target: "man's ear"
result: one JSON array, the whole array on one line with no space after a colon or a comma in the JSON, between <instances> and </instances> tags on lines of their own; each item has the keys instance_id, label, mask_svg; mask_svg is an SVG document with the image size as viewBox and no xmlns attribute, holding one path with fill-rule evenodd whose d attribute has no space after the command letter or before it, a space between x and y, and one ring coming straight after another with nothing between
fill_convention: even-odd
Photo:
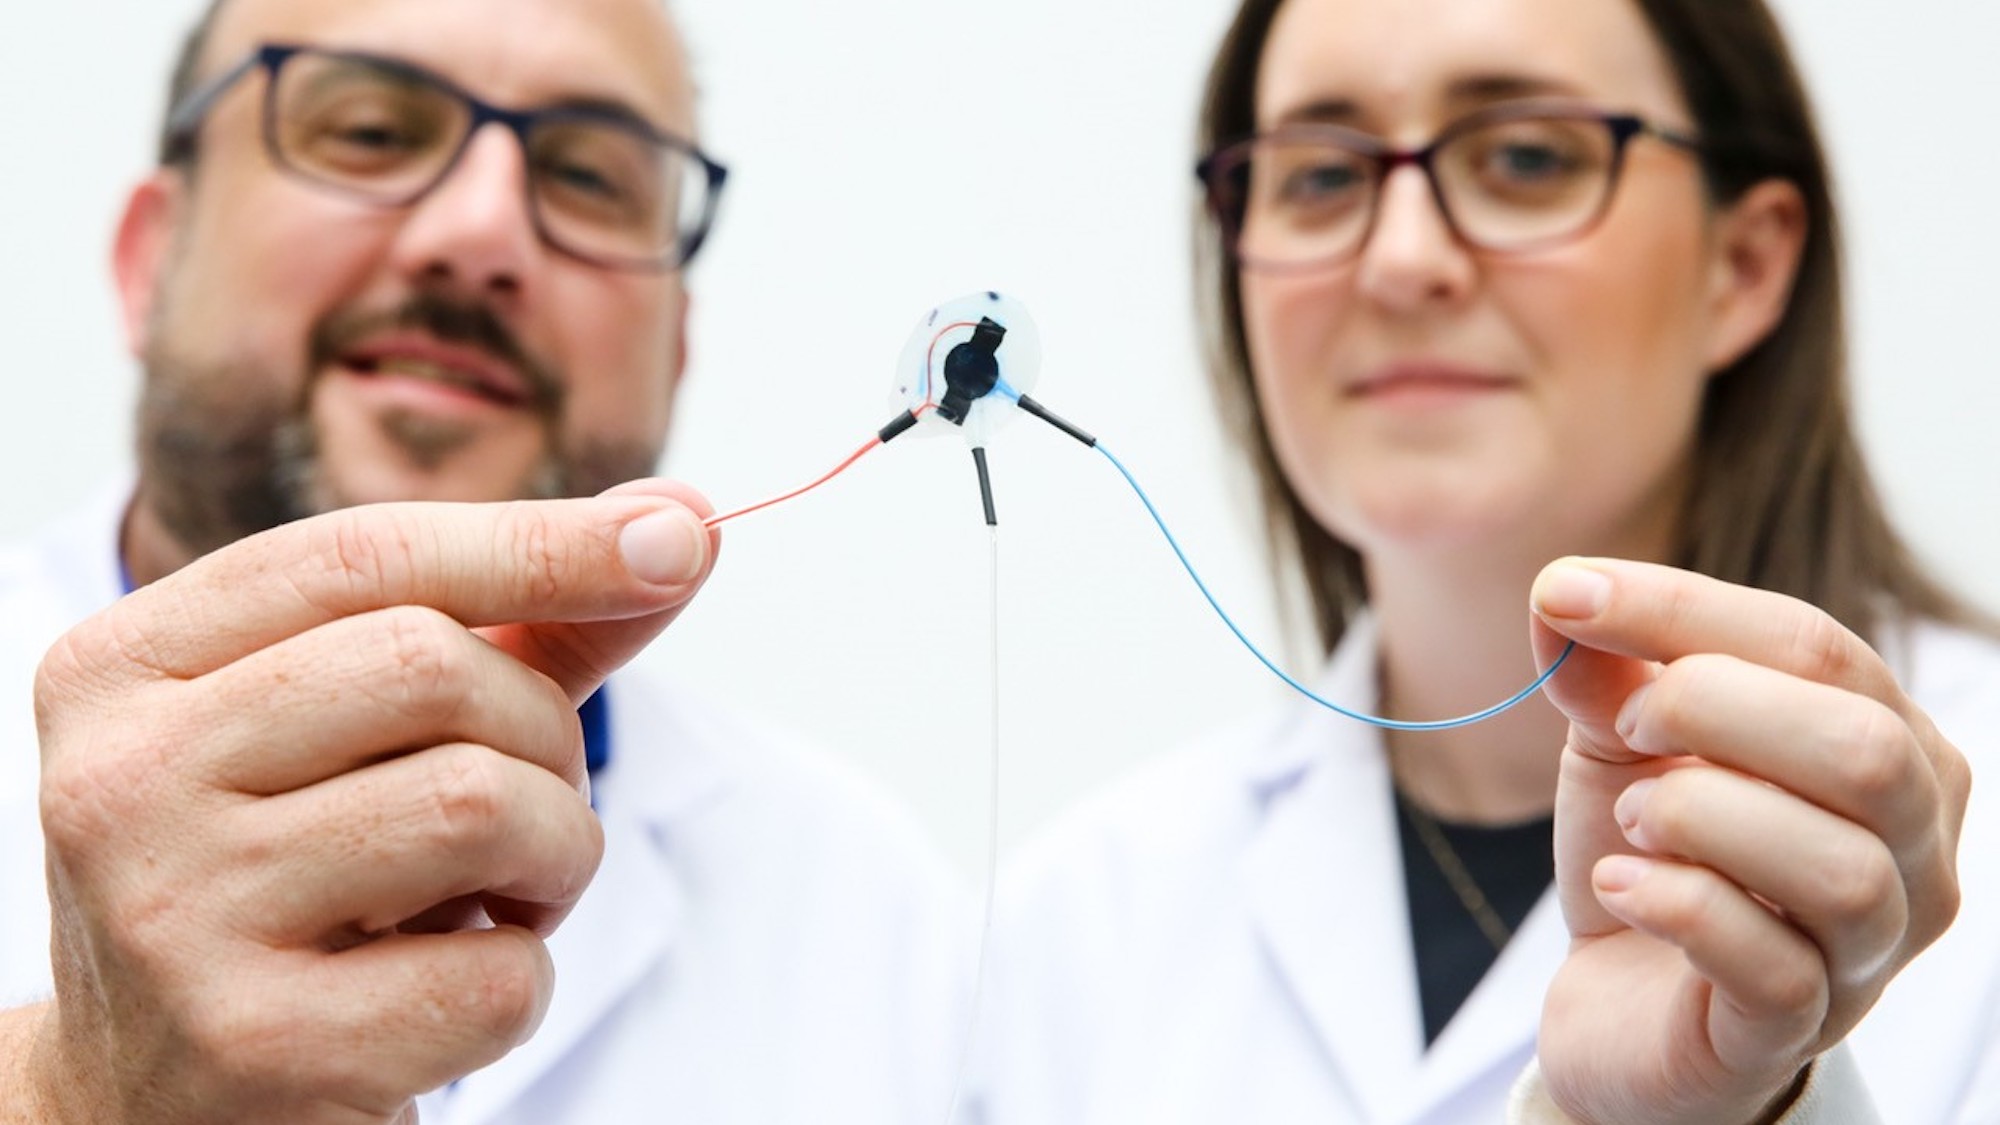
<instances>
[{"instance_id":1,"label":"man's ear","mask_svg":"<svg viewBox=\"0 0 2000 1125\"><path fill-rule=\"evenodd\" d=\"M135 187L128 197L115 232L112 263L128 351L137 358L147 351L152 321L175 236L184 190L184 180L178 173L161 168Z\"/></svg>"},{"instance_id":2,"label":"man's ear","mask_svg":"<svg viewBox=\"0 0 2000 1125\"><path fill-rule=\"evenodd\" d=\"M1756 184L1716 216L1712 245L1710 340L1707 359L1710 372L1726 369L1762 342L1776 327L1788 307L1809 229L1809 218L1803 195L1790 181L1771 179Z\"/></svg>"}]
</instances>

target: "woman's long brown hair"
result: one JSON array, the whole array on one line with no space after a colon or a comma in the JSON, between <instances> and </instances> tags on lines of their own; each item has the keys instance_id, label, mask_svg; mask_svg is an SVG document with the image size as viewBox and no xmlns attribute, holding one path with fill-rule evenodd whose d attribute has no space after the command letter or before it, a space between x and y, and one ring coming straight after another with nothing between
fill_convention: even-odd
<instances>
[{"instance_id":1,"label":"woman's long brown hair","mask_svg":"<svg viewBox=\"0 0 2000 1125\"><path fill-rule=\"evenodd\" d=\"M1689 505L1683 519L1677 564L1727 581L1781 592L1811 602L1871 641L1888 619L1923 616L1991 630L1990 621L1927 574L1889 522L1863 459L1851 419L1839 232L1828 168L1807 96L1780 29L1763 0L1634 0L1669 59L1702 141L1701 158L1712 205L1728 206L1756 183L1775 178L1792 182L1805 200L1809 230L1793 292L1780 322L1763 342L1710 381L1701 413ZM1368 598L1360 556L1312 518L1278 467L1251 380L1238 277L1215 223L1198 222L1196 253L1204 330L1221 416L1256 471L1274 562L1297 564L1321 644L1330 652ZM1205 152L1255 132L1257 69L1281 0L1245 0L1218 51L1204 98L1199 139Z\"/></svg>"}]
</instances>

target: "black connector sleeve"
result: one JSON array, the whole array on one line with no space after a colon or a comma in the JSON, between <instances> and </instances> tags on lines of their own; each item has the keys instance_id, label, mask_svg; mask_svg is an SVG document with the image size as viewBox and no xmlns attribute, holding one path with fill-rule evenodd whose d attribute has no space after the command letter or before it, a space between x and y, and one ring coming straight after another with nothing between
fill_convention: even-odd
<instances>
[{"instance_id":1,"label":"black connector sleeve","mask_svg":"<svg viewBox=\"0 0 2000 1125\"><path fill-rule=\"evenodd\" d=\"M997 527L997 517L987 459L983 447L973 447L972 452L977 471L986 524L990 527Z\"/></svg>"},{"instance_id":2,"label":"black connector sleeve","mask_svg":"<svg viewBox=\"0 0 2000 1125\"><path fill-rule=\"evenodd\" d=\"M882 444L886 444L898 436L912 428L917 424L917 416L911 411L907 410L878 431L878 439Z\"/></svg>"},{"instance_id":3,"label":"black connector sleeve","mask_svg":"<svg viewBox=\"0 0 2000 1125\"><path fill-rule=\"evenodd\" d=\"M1022 409L1050 424L1088 447L1095 448L1097 440L1094 436L1056 415L1026 394L1019 396L1018 402Z\"/></svg>"}]
</instances>

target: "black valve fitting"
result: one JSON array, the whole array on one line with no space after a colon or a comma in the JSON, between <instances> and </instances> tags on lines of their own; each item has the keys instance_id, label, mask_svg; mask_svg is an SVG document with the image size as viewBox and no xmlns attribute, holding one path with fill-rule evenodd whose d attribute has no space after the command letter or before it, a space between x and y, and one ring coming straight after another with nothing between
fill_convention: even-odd
<instances>
[{"instance_id":1,"label":"black valve fitting","mask_svg":"<svg viewBox=\"0 0 2000 1125\"><path fill-rule=\"evenodd\" d=\"M948 353L944 364L945 396L937 408L939 416L954 424L962 426L973 404L994 390L1000 380L997 353L1007 329L990 318L982 318L970 339L957 345Z\"/></svg>"}]
</instances>

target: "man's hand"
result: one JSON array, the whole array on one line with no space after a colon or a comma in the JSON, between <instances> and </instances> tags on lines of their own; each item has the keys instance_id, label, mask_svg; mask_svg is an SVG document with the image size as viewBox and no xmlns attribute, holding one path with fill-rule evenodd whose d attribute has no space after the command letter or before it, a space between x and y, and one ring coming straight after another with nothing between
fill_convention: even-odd
<instances>
[{"instance_id":1,"label":"man's hand","mask_svg":"<svg viewBox=\"0 0 2000 1125\"><path fill-rule=\"evenodd\" d=\"M1970 784L1966 761L1905 695L1880 657L1852 633L1804 602L1658 566L1572 558L1549 565L1535 584L1534 642L1545 665L1570 637L1580 646L1547 691L1570 721L1556 810L1556 878L1573 945L1547 996L1538 1053L1550 1093L1577 1119L1622 1124L1755 1122L1782 1108L1806 1064L1853 1029L1901 967L1945 931L1957 910L1956 848Z\"/></svg>"},{"instance_id":2,"label":"man's hand","mask_svg":"<svg viewBox=\"0 0 2000 1125\"><path fill-rule=\"evenodd\" d=\"M413 1097L502 1056L538 1026L554 982L544 942L593 876L603 841L589 804L576 704L667 625L704 579L716 545L695 514L707 505L683 487L645 481L590 500L484 505L379 505L306 520L238 543L132 595L66 635L47 655L34 691L43 757L42 806L53 912L57 1002L36 1021L25 1077L64 1122L384 1122L411 1120Z\"/></svg>"}]
</instances>

